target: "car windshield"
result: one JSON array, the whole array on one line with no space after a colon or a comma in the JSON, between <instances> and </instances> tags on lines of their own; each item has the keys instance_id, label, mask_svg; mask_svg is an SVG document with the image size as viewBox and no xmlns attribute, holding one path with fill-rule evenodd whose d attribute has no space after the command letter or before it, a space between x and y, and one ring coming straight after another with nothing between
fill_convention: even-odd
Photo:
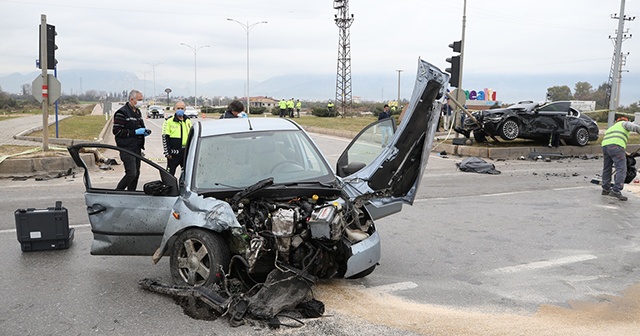
<instances>
[{"instance_id":1,"label":"car windshield","mask_svg":"<svg viewBox=\"0 0 640 336\"><path fill-rule=\"evenodd\" d=\"M274 177L274 183L290 183L310 181L327 181L335 178L323 157L315 146L303 132L294 130L290 131L251 132L202 137L197 150L193 185L194 189L201 190L236 188L244 188L253 184L257 181L270 177Z\"/></svg>"}]
</instances>

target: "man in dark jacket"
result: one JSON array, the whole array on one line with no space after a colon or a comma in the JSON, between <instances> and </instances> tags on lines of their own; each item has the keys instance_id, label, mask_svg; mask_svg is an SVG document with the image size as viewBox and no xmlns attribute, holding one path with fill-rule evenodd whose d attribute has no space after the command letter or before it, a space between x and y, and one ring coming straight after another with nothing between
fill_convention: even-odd
<instances>
[{"instance_id":1,"label":"man in dark jacket","mask_svg":"<svg viewBox=\"0 0 640 336\"><path fill-rule=\"evenodd\" d=\"M144 137L150 135L151 131L145 128L144 121L141 113L139 109L143 104L143 96L141 92L137 90L132 90L129 94L128 101L125 105L115 112L114 117L112 130L118 147L126 149L141 156L145 141ZM125 169L125 174L116 187L117 190L123 190L136 191L138 180L140 173L140 159L121 151L120 156Z\"/></svg>"},{"instance_id":2,"label":"man in dark jacket","mask_svg":"<svg viewBox=\"0 0 640 336\"><path fill-rule=\"evenodd\" d=\"M192 126L191 120L184 114L185 110L185 103L182 101L178 101L174 107L175 112L173 117L166 119L163 124L162 135L163 150L164 154L167 159L167 168L168 172L174 175L179 164L183 168L184 153L189 132Z\"/></svg>"},{"instance_id":3,"label":"man in dark jacket","mask_svg":"<svg viewBox=\"0 0 640 336\"><path fill-rule=\"evenodd\" d=\"M220 118L221 119L233 118L237 118L240 113L244 111L244 105L238 100L233 100L228 106L227 110L225 112Z\"/></svg>"}]
</instances>

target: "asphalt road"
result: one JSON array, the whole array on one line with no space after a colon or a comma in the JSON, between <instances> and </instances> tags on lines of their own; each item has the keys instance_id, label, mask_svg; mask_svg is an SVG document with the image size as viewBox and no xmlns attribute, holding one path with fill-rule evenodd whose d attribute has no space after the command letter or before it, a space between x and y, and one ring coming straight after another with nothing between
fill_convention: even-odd
<instances>
[{"instance_id":1,"label":"asphalt road","mask_svg":"<svg viewBox=\"0 0 640 336\"><path fill-rule=\"evenodd\" d=\"M248 334L405 335L410 334L441 335L637 335L640 330L640 289L637 284L640 265L640 226L636 216L640 198L628 192L629 201L621 202L600 194L598 186L588 182L601 168L602 161L576 159L548 162L516 161L494 162L501 175L489 175L459 172L454 164L462 158L432 155L415 204L404 208L402 212L377 222L382 241L382 260L374 273L362 280L325 280L313 292L327 307L327 317L309 321L303 328L272 331L258 324L231 329L225 319L210 321L194 320L184 315L172 299L140 290L136 281L149 277L170 281L167 258L154 266L149 257L98 257L89 255L91 235L85 210L81 175L38 182L32 179L24 181L0 180L3 192L0 223L0 247L2 272L0 308L0 335L46 334L107 335L135 334L146 335L170 334L233 335ZM22 253L16 238L14 212L18 208L45 208L51 206L59 199L69 211L70 223L76 230L74 243L69 250ZM314 134L314 139L333 163L348 142L344 139ZM159 120L148 119L147 123L153 131L147 146L147 156L161 158Z\"/></svg>"}]
</instances>

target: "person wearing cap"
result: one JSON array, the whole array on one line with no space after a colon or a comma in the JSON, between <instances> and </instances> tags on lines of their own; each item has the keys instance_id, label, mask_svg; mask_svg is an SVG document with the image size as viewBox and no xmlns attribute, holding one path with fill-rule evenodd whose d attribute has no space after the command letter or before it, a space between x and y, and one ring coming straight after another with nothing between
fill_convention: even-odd
<instances>
[{"instance_id":1,"label":"person wearing cap","mask_svg":"<svg viewBox=\"0 0 640 336\"><path fill-rule=\"evenodd\" d=\"M184 169L183 160L189 132L192 126L192 122L185 114L185 103L182 101L178 101L174 106L175 111L174 116L166 119L163 124L162 129L162 135L163 153L167 160L167 171L174 176L178 165Z\"/></svg>"},{"instance_id":2,"label":"person wearing cap","mask_svg":"<svg viewBox=\"0 0 640 336\"><path fill-rule=\"evenodd\" d=\"M287 103L284 98L282 98L279 103L279 107L280 111L279 117L284 117L286 112L287 104Z\"/></svg>"},{"instance_id":3,"label":"person wearing cap","mask_svg":"<svg viewBox=\"0 0 640 336\"><path fill-rule=\"evenodd\" d=\"M300 112L302 104L298 98L296 101L296 102L295 106L297 115L297 118L300 118Z\"/></svg>"},{"instance_id":4,"label":"person wearing cap","mask_svg":"<svg viewBox=\"0 0 640 336\"><path fill-rule=\"evenodd\" d=\"M626 156L626 148L630 132L635 132L640 134L640 125L629 122L626 117L621 117L616 120L616 123L607 129L601 144L603 153L602 190L601 194L614 197L625 202L628 198L620 193L623 189L627 171ZM615 166L615 175L612 182L613 169Z\"/></svg>"},{"instance_id":5,"label":"person wearing cap","mask_svg":"<svg viewBox=\"0 0 640 336\"><path fill-rule=\"evenodd\" d=\"M294 103L294 99L292 98L286 101L287 115L291 118L293 118L293 112L295 104Z\"/></svg>"},{"instance_id":6,"label":"person wearing cap","mask_svg":"<svg viewBox=\"0 0 640 336\"><path fill-rule=\"evenodd\" d=\"M225 112L219 119L238 118L239 114L244 111L244 105L238 100L233 100L228 106L227 110Z\"/></svg>"}]
</instances>

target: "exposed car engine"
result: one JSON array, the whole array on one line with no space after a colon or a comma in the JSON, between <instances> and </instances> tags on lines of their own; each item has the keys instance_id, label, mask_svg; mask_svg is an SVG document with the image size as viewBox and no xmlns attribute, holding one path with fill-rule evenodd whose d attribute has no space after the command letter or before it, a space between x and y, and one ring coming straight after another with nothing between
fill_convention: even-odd
<instances>
[{"instance_id":1,"label":"exposed car engine","mask_svg":"<svg viewBox=\"0 0 640 336\"><path fill-rule=\"evenodd\" d=\"M324 277L342 276L345 270L338 265L344 265L343 260L349 257L349 246L368 237L373 230L373 223L363 212L356 209L342 206L348 203L339 198L331 201L319 201L315 194L311 199L296 198L287 200L243 199L238 203L236 215L239 223L245 228L246 232L241 241L231 245L237 249L232 253L244 256L247 273L259 275L268 273L281 262L315 276Z\"/></svg>"}]
</instances>

